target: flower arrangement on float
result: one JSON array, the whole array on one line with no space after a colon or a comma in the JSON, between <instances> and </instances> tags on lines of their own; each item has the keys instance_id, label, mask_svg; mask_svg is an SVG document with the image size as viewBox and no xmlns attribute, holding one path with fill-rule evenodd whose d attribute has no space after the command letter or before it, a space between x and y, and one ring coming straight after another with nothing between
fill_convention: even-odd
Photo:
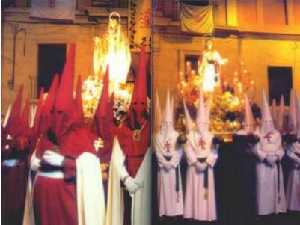
<instances>
[{"instance_id":1,"label":"flower arrangement on float","mask_svg":"<svg viewBox=\"0 0 300 225\"><path fill-rule=\"evenodd\" d=\"M180 98L185 100L191 116L195 119L198 106L199 94L201 90L204 93L205 101L209 106L210 110L210 130L214 133L221 136L223 138L230 136L241 128L241 122L243 117L244 101L244 96L246 92L252 100L255 92L255 83L248 72L244 67L243 61L236 72L231 76L223 76L222 80L218 86L211 92L207 92L202 89L203 76L191 69L190 74L179 73L180 81L177 87ZM186 130L185 126L183 105L179 104L176 117L177 119L177 129L184 132ZM188 61L186 65L191 64Z\"/></svg>"}]
</instances>

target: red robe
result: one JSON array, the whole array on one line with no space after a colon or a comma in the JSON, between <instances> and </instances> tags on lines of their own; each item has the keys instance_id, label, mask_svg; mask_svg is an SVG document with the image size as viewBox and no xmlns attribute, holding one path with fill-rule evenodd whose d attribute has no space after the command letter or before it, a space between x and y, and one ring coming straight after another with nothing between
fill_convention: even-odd
<instances>
[{"instance_id":1,"label":"red robe","mask_svg":"<svg viewBox=\"0 0 300 225\"><path fill-rule=\"evenodd\" d=\"M119 141L122 150L125 156L125 164L128 172L130 176L135 177L144 159L147 150L148 144L149 126L148 121L144 120L143 123L138 140L134 137L135 135L135 131L130 129L124 122L116 129L115 133ZM132 205L131 198L128 192L124 190L124 219L123 224L131 224L131 209Z\"/></svg>"},{"instance_id":2,"label":"red robe","mask_svg":"<svg viewBox=\"0 0 300 225\"><path fill-rule=\"evenodd\" d=\"M60 154L64 155L65 158L62 170L64 173L64 179L55 179L41 176L37 176L34 188L34 203L36 222L37 225L78 225L77 212L76 189L75 183L76 167L75 159L84 152L90 152L96 154L93 144L93 136L87 128L76 128L68 133L60 140ZM39 144L37 151L37 157L41 158L45 150L49 149L53 144L46 139L43 139Z\"/></svg>"},{"instance_id":3,"label":"red robe","mask_svg":"<svg viewBox=\"0 0 300 225\"><path fill-rule=\"evenodd\" d=\"M143 162L144 156L147 150L148 142L149 128L149 124L145 119L143 127L140 134L140 138L139 140L135 140L134 135L134 130L132 130L122 123L118 129L117 128L116 134L117 136L122 150L125 155L126 161L126 165L128 172L130 176L135 177L136 174L142 162Z\"/></svg>"},{"instance_id":4,"label":"red robe","mask_svg":"<svg viewBox=\"0 0 300 225\"><path fill-rule=\"evenodd\" d=\"M17 137L12 140L7 140L5 136L6 136L6 132L2 131L3 133L1 147L2 147L1 151L2 153L1 160L2 164L1 167L2 171L1 182L1 192L2 196L1 200L2 208L1 206L2 215L1 224L6 225L21 225L22 223L24 211L26 190L27 185L28 167L28 163L29 145L25 144L23 140L27 141L26 137ZM4 165L3 160L17 159L16 164L12 167ZM21 151L18 143L23 142L24 144ZM6 144L11 148L5 149Z\"/></svg>"}]
</instances>

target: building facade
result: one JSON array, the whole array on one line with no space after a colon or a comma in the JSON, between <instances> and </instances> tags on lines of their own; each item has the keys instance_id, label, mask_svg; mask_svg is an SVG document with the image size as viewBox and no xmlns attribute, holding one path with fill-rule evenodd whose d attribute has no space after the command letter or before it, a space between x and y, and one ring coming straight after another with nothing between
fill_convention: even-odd
<instances>
[{"instance_id":1,"label":"building facade","mask_svg":"<svg viewBox=\"0 0 300 225\"><path fill-rule=\"evenodd\" d=\"M177 90L177 84L179 81L179 73L184 71L184 59L186 55L201 55L204 48L204 43L206 39L213 36L214 44L214 48L218 50L223 57L228 59L228 63L222 67L222 72L223 76L230 77L242 68L247 70L247 75L255 81L255 87L254 100L260 102L262 88L269 92L269 71L274 67L286 67L292 72L291 79L293 89L300 94L300 1L296 0L217 0L213 1L206 1L213 5L213 12L214 32L210 35L200 35L182 32L180 26L180 11L181 7L179 1L157 1L156 9L153 20L153 47L152 52L154 61L153 66L154 79L153 82L154 91L158 91L163 100L167 86L175 94ZM167 58L169 63L166 64L158 63Z\"/></svg>"},{"instance_id":2,"label":"building facade","mask_svg":"<svg viewBox=\"0 0 300 225\"><path fill-rule=\"evenodd\" d=\"M76 75L80 75L84 78L93 73L93 61L94 37L103 35L107 30L107 25L109 13L116 10L121 16L121 20L122 30L127 34L128 1L120 0L109 1L77 0L75 18L74 22L44 20L30 17L30 1L24 0L16 0L3 2L2 17L2 67L1 71L2 75L2 110L4 113L8 105L12 102L19 86L24 84L24 97L28 96L34 102L38 94L40 80L47 79L43 77L43 71L50 72L46 69L51 65L47 64L47 59L55 69L61 70L63 66L67 43L76 43L77 47L75 71ZM52 59L53 55L58 58L58 67L56 61Z\"/></svg>"}]
</instances>

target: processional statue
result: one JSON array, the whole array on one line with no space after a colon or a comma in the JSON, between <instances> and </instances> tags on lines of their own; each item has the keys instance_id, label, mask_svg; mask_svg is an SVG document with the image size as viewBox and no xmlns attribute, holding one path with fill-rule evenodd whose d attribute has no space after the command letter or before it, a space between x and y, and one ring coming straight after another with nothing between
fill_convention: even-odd
<instances>
[{"instance_id":1,"label":"processional statue","mask_svg":"<svg viewBox=\"0 0 300 225\"><path fill-rule=\"evenodd\" d=\"M225 64L228 60L222 58L218 51L213 49L213 43L211 39L210 39L206 41L201 64L199 64L198 72L202 78L201 87L204 92L213 92L215 88L221 84L221 79L220 75L221 65Z\"/></svg>"}]
</instances>

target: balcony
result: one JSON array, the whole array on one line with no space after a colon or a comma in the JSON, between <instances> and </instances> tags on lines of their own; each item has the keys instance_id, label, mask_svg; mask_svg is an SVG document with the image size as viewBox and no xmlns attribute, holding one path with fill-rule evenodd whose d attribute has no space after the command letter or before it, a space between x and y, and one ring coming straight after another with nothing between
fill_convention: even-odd
<instances>
[{"instance_id":1,"label":"balcony","mask_svg":"<svg viewBox=\"0 0 300 225\"><path fill-rule=\"evenodd\" d=\"M128 0L76 0L76 16L73 22L75 24L96 24L101 23L106 21L106 19L111 11L117 11L121 16L123 23L127 22L123 19L126 19L128 15ZM34 23L70 23L63 21L39 20L40 19L30 17L30 10L31 0L4 0L2 3L2 8L3 22L11 22Z\"/></svg>"},{"instance_id":2,"label":"balcony","mask_svg":"<svg viewBox=\"0 0 300 225\"><path fill-rule=\"evenodd\" d=\"M232 35L235 36L244 37L272 39L285 39L300 40L300 21L297 13L300 8L300 3L294 0L290 1L284 6L279 4L279 1L268 7L264 2L264 0L251 0L247 1L231 0L213 0L213 11L215 31L213 35L223 37ZM180 26L180 11L182 3L194 3L197 1L175 0L164 1L162 0L156 0L154 4L154 9L153 28L154 32L158 32L166 34L197 36L197 34L182 33ZM273 19L270 21L269 17L273 18L274 14L278 15L278 20ZM202 5L198 1L197 6Z\"/></svg>"},{"instance_id":3,"label":"balcony","mask_svg":"<svg viewBox=\"0 0 300 225\"><path fill-rule=\"evenodd\" d=\"M127 8L128 6L128 0L91 0L91 7L96 7L113 8Z\"/></svg>"},{"instance_id":4,"label":"balcony","mask_svg":"<svg viewBox=\"0 0 300 225\"><path fill-rule=\"evenodd\" d=\"M128 1L130 0L76 0L77 9L81 9L85 7L108 8L127 8L128 6ZM27 8L31 6L31 0L2 0L2 9L9 8Z\"/></svg>"}]
</instances>

